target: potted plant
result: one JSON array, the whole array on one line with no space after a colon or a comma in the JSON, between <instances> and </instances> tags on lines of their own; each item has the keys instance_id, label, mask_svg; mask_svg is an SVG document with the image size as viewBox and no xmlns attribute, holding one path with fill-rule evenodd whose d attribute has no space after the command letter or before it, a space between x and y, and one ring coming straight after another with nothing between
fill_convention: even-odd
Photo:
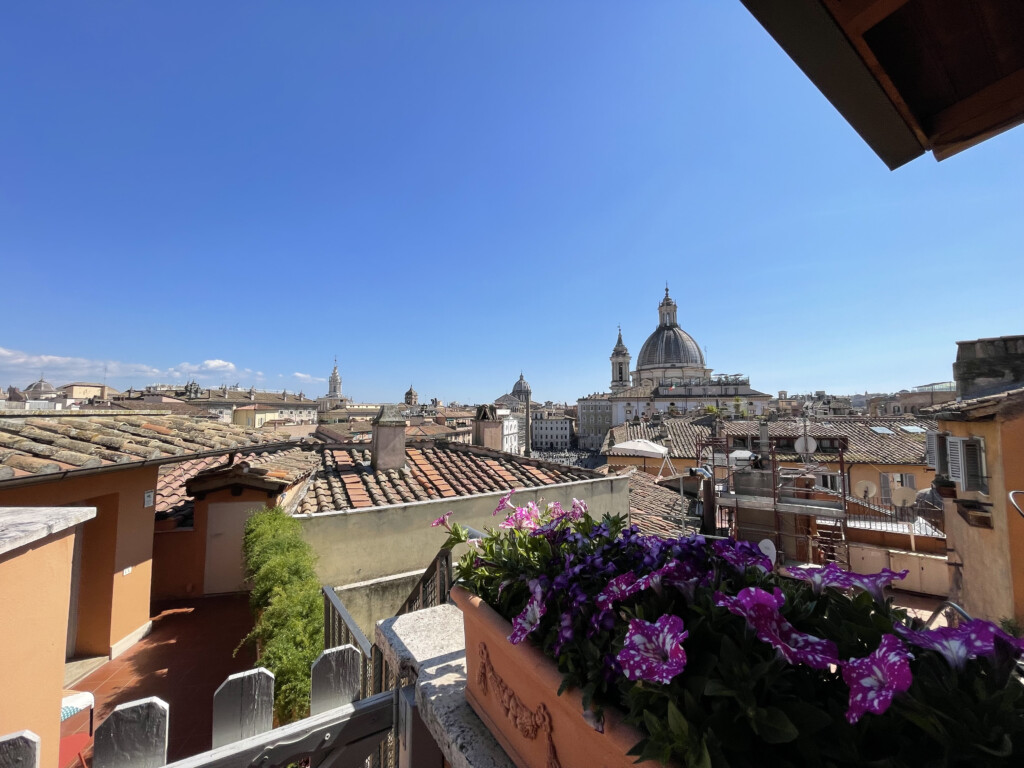
<instances>
[{"instance_id":1,"label":"potted plant","mask_svg":"<svg viewBox=\"0 0 1024 768\"><path fill-rule=\"evenodd\" d=\"M496 511L505 519L482 540L471 540L466 529L442 516L434 524L449 529L448 544L469 543L470 551L458 562L455 600L465 612L467 643L467 697L519 766L628 765L637 758L688 766L827 765L831 766L1016 765L1024 753L1024 689L1013 673L1023 645L987 621L970 621L956 628L920 629L886 599L882 589L907 573L852 574L835 566L797 568L784 575L751 543L695 536L667 539L642 535L619 516L595 520L583 504L514 507L508 495Z\"/></svg>"},{"instance_id":2,"label":"potted plant","mask_svg":"<svg viewBox=\"0 0 1024 768\"><path fill-rule=\"evenodd\" d=\"M956 499L957 495L955 482L949 478L943 475L936 475L933 480L932 484L939 496L946 498Z\"/></svg>"}]
</instances>

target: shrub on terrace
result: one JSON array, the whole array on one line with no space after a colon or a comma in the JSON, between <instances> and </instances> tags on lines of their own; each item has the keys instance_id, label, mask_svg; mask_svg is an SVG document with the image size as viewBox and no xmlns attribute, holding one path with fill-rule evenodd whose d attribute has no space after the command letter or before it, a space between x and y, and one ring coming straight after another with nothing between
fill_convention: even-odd
<instances>
[{"instance_id":1,"label":"shrub on terrace","mask_svg":"<svg viewBox=\"0 0 1024 768\"><path fill-rule=\"evenodd\" d=\"M243 553L247 576L252 582L250 604L257 616L255 626L245 640L256 640L259 650L259 663L275 674L275 714L280 724L308 716L310 691L310 666L323 649L323 620L320 584L314 569L315 557L301 534L301 524L278 507L260 511L250 517L246 525L243 543Z\"/></svg>"}]
</instances>

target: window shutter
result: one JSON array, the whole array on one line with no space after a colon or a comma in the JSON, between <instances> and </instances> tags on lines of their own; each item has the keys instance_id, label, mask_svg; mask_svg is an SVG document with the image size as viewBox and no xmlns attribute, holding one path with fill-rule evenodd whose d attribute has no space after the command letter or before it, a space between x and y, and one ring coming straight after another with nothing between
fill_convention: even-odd
<instances>
[{"instance_id":1,"label":"window shutter","mask_svg":"<svg viewBox=\"0 0 1024 768\"><path fill-rule=\"evenodd\" d=\"M982 446L979 440L965 440L963 444L963 471L964 479L962 484L963 490L981 490L985 487L982 467Z\"/></svg>"},{"instance_id":2,"label":"window shutter","mask_svg":"<svg viewBox=\"0 0 1024 768\"><path fill-rule=\"evenodd\" d=\"M937 455L937 432L933 430L929 430L926 434L925 450L926 466L933 469L937 468L938 464Z\"/></svg>"},{"instance_id":3,"label":"window shutter","mask_svg":"<svg viewBox=\"0 0 1024 768\"><path fill-rule=\"evenodd\" d=\"M880 486L881 504L889 504L891 501L891 495L890 478L888 473L880 472Z\"/></svg>"},{"instance_id":4,"label":"window shutter","mask_svg":"<svg viewBox=\"0 0 1024 768\"><path fill-rule=\"evenodd\" d=\"M914 475L910 473L903 473L903 485L908 488L916 490L916 479Z\"/></svg>"},{"instance_id":5,"label":"window shutter","mask_svg":"<svg viewBox=\"0 0 1024 768\"><path fill-rule=\"evenodd\" d=\"M963 438L947 437L946 442L948 468L948 472L950 479L960 483L962 488L964 483L963 462Z\"/></svg>"}]
</instances>

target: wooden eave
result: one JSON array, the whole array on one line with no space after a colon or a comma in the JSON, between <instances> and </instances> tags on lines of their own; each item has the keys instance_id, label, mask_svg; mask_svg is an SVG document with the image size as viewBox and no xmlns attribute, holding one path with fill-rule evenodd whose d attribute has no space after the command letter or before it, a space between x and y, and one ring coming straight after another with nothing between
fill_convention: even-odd
<instances>
[{"instance_id":1,"label":"wooden eave","mask_svg":"<svg viewBox=\"0 0 1024 768\"><path fill-rule=\"evenodd\" d=\"M741 0L744 5L890 169L896 168L930 150L940 161L1024 121L1024 17L1017 3L1004 0Z\"/></svg>"}]
</instances>

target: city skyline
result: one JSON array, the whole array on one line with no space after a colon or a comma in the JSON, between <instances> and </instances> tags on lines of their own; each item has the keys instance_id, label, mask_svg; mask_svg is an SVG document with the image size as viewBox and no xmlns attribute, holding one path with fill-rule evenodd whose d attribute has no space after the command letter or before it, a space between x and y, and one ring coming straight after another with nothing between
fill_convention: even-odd
<instances>
[{"instance_id":1,"label":"city skyline","mask_svg":"<svg viewBox=\"0 0 1024 768\"><path fill-rule=\"evenodd\" d=\"M709 5L572 3L501 8L442 3L420 6L310 8L238 7L68 6L60 15L32 5L5 9L0 32L0 70L19 74L1 81L0 145L6 148L0 207L7 329L0 339L0 384L23 387L44 372L54 384L103 378L116 387L195 378L207 387L235 383L322 394L336 354L346 394L365 401L399 400L410 383L425 397L484 403L507 391L522 369L541 398L564 402L608 386L608 361L619 324L634 356L657 323L656 306L667 280L679 305L679 324L701 344L715 373L744 373L759 391L892 391L949 378L958 340L1020 333L1024 314L1009 276L1019 270L1024 130L1012 130L941 163L925 156L891 173L739 3ZM930 297L955 290L964 311L940 311Z\"/></svg>"}]
</instances>

